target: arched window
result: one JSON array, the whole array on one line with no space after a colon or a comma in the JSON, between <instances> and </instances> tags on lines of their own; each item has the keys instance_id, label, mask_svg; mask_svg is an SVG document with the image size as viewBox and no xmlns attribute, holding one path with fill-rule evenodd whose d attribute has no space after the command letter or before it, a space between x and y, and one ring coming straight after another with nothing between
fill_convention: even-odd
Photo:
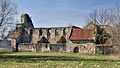
<instances>
[{"instance_id":1,"label":"arched window","mask_svg":"<svg viewBox=\"0 0 120 68\"><path fill-rule=\"evenodd\" d=\"M63 35L66 35L68 32L68 28L65 28L63 31Z\"/></svg>"},{"instance_id":2,"label":"arched window","mask_svg":"<svg viewBox=\"0 0 120 68\"><path fill-rule=\"evenodd\" d=\"M50 35L51 34L51 30L49 29L48 28L47 34Z\"/></svg>"},{"instance_id":3,"label":"arched window","mask_svg":"<svg viewBox=\"0 0 120 68\"><path fill-rule=\"evenodd\" d=\"M58 35L58 29L55 30L55 35Z\"/></svg>"}]
</instances>

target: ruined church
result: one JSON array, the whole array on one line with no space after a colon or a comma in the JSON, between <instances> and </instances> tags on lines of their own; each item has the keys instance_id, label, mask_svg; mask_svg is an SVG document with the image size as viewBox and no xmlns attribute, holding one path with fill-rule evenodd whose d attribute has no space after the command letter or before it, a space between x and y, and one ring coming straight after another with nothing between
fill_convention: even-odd
<instances>
[{"instance_id":1,"label":"ruined church","mask_svg":"<svg viewBox=\"0 0 120 68\"><path fill-rule=\"evenodd\" d=\"M13 32L11 36L11 43L12 49L13 51L22 52L64 52L81 53L95 53L93 54L100 53L109 53L110 49L111 47L112 49L112 28L108 25L99 25L92 22L87 25L83 28L78 27L76 26L60 27L42 28L34 28L33 22L32 21L28 14L22 14L20 23L16 24L16 28Z\"/></svg>"}]
</instances>

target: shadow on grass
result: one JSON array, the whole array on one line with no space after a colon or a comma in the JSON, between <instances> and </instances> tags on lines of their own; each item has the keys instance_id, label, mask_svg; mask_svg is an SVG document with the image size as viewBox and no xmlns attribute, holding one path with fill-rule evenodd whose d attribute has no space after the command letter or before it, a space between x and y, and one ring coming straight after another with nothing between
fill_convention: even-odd
<instances>
[{"instance_id":1,"label":"shadow on grass","mask_svg":"<svg viewBox=\"0 0 120 68\"><path fill-rule=\"evenodd\" d=\"M43 61L49 61L47 60L54 61L108 61L104 59L91 59L79 58L75 57L63 56L41 56L27 55L18 55L20 56L16 55L0 55L0 63L2 61L6 62L7 61L12 62L13 61L21 63L21 62L24 63L24 62L27 63L31 63ZM114 60L109 60L109 61L110 62L117 62Z\"/></svg>"},{"instance_id":2,"label":"shadow on grass","mask_svg":"<svg viewBox=\"0 0 120 68\"><path fill-rule=\"evenodd\" d=\"M12 54L14 52L0 52L0 55L5 54Z\"/></svg>"}]
</instances>

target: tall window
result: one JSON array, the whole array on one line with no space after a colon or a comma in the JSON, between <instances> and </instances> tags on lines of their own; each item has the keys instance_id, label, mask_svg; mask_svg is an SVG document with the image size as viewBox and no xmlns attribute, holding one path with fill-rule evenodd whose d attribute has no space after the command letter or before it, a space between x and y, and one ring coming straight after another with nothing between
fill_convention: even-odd
<instances>
[{"instance_id":1,"label":"tall window","mask_svg":"<svg viewBox=\"0 0 120 68\"><path fill-rule=\"evenodd\" d=\"M42 35L42 29L40 29L39 32L39 36Z\"/></svg>"},{"instance_id":2,"label":"tall window","mask_svg":"<svg viewBox=\"0 0 120 68\"><path fill-rule=\"evenodd\" d=\"M50 35L51 31L52 30L48 29L47 34Z\"/></svg>"},{"instance_id":3,"label":"tall window","mask_svg":"<svg viewBox=\"0 0 120 68\"><path fill-rule=\"evenodd\" d=\"M67 34L69 31L68 27L67 29L66 27L63 31L63 35L67 35Z\"/></svg>"},{"instance_id":4,"label":"tall window","mask_svg":"<svg viewBox=\"0 0 120 68\"><path fill-rule=\"evenodd\" d=\"M30 32L30 35L33 35L33 30L31 28Z\"/></svg>"},{"instance_id":5,"label":"tall window","mask_svg":"<svg viewBox=\"0 0 120 68\"><path fill-rule=\"evenodd\" d=\"M63 35L66 35L66 29L63 30Z\"/></svg>"}]
</instances>

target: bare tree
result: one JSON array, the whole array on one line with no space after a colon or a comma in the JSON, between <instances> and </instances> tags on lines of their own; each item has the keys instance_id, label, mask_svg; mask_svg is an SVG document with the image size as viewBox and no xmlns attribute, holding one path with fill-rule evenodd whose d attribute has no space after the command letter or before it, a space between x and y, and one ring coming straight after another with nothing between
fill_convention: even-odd
<instances>
[{"instance_id":1,"label":"bare tree","mask_svg":"<svg viewBox=\"0 0 120 68\"><path fill-rule=\"evenodd\" d=\"M106 41L108 41L106 35L107 37L108 33L112 32L110 30L107 29L109 28L105 25L109 25L109 24L114 22L114 16L116 15L113 15L114 13L113 14L111 9L101 9L99 10L94 10L89 13L88 22L90 22L94 23L94 31L96 39L95 43L96 41L96 44L98 44L102 45L101 50L102 48L102 54L105 54L105 52L104 48L105 50L104 46ZM110 32L107 33L106 31L110 31ZM111 35L113 34L108 34Z\"/></svg>"},{"instance_id":2,"label":"bare tree","mask_svg":"<svg viewBox=\"0 0 120 68\"><path fill-rule=\"evenodd\" d=\"M15 21L15 18L14 17L17 13L17 7L16 3L15 3L11 0L0 0L0 39L1 39L5 38L8 34L8 32L10 29L12 25Z\"/></svg>"},{"instance_id":3,"label":"bare tree","mask_svg":"<svg viewBox=\"0 0 120 68\"><path fill-rule=\"evenodd\" d=\"M112 37L113 42L111 43L113 43L114 53L120 53L120 10L119 3L116 5L118 6L113 9L105 9L95 10L91 11L88 18L88 22L92 22L98 25L111 25L112 29L110 30L113 30L112 35L113 39Z\"/></svg>"},{"instance_id":4,"label":"bare tree","mask_svg":"<svg viewBox=\"0 0 120 68\"><path fill-rule=\"evenodd\" d=\"M88 22L95 22L100 24L101 25L105 24L103 25L108 24L109 18L109 10L107 9L101 9L99 10L94 10L90 12L88 18Z\"/></svg>"},{"instance_id":5,"label":"bare tree","mask_svg":"<svg viewBox=\"0 0 120 68\"><path fill-rule=\"evenodd\" d=\"M119 0L118 2L115 9L114 10L114 15L115 19L114 17L114 23L112 23L113 25L113 42L114 48L113 46L115 53L119 53L120 55L120 9L119 2L120 4Z\"/></svg>"}]
</instances>

